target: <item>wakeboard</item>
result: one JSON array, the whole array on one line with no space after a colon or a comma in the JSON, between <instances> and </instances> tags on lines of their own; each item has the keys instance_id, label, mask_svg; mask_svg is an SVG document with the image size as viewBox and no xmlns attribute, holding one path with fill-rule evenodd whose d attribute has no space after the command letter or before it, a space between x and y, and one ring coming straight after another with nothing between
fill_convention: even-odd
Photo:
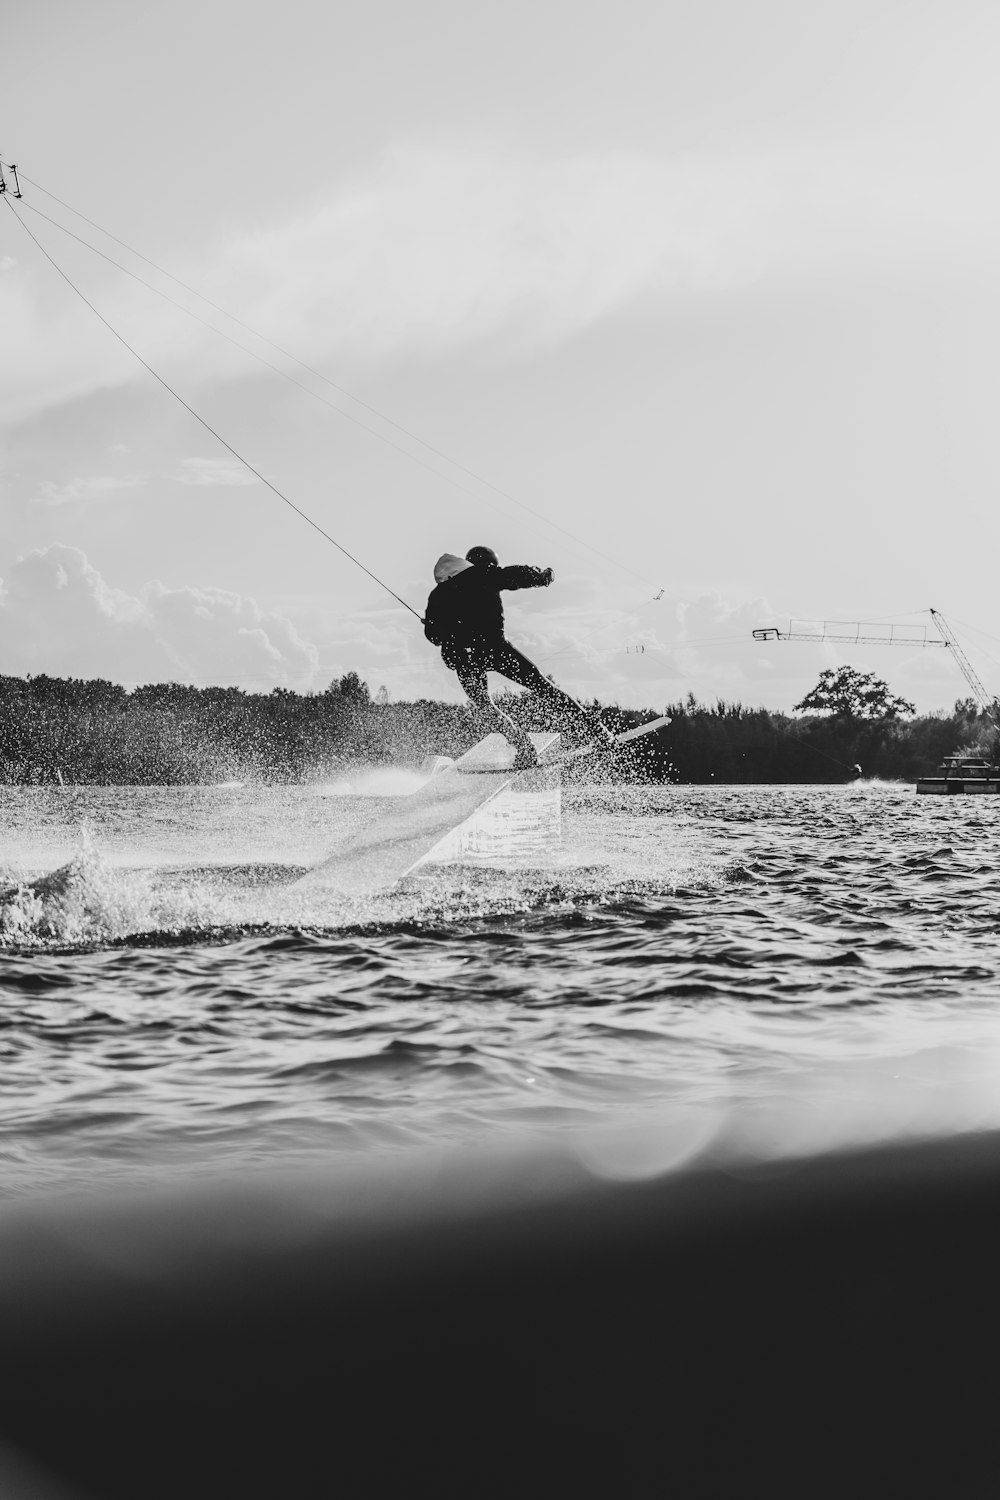
<instances>
[{"instance_id":1,"label":"wakeboard","mask_svg":"<svg viewBox=\"0 0 1000 1500\"><path fill-rule=\"evenodd\" d=\"M662 716L631 728L615 736L613 744L597 741L551 754L542 757L542 764L546 766L560 765L596 754L610 752L632 741L645 736L669 725L671 721L670 716Z\"/></svg>"}]
</instances>

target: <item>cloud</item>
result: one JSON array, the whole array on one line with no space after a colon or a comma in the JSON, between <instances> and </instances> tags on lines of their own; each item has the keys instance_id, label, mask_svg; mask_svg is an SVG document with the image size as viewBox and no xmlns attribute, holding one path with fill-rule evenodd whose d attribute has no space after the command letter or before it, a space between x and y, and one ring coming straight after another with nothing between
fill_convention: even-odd
<instances>
[{"instance_id":1,"label":"cloud","mask_svg":"<svg viewBox=\"0 0 1000 1500\"><path fill-rule=\"evenodd\" d=\"M33 497L34 503L56 506L83 501L102 500L115 495L120 491L144 486L147 482L146 475L132 474L125 476L101 476L77 477L61 484L51 481L42 481L39 486L39 493Z\"/></svg>"},{"instance_id":2,"label":"cloud","mask_svg":"<svg viewBox=\"0 0 1000 1500\"><path fill-rule=\"evenodd\" d=\"M494 357L528 357L643 299L649 306L730 295L765 277L943 275L954 286L957 269L974 264L991 271L1000 239L1000 201L992 190L993 166L986 138L921 134L916 127L903 140L872 133L827 140L771 139L740 145L716 141L698 151L660 155L624 150L556 158L497 148L406 143L387 150L376 163L331 187L305 211L227 243L195 248L177 272L233 313L309 362L441 359L469 349L489 349ZM0 407L10 418L141 375L139 367L80 304L55 291L33 251L0 278ZM87 285L110 322L130 335L153 367L181 381L183 389L260 370L237 350L116 273L96 266ZM57 231L46 228L45 243L59 255ZM220 326L251 344L252 336L218 319ZM257 346L273 362L275 350Z\"/></svg>"},{"instance_id":3,"label":"cloud","mask_svg":"<svg viewBox=\"0 0 1000 1500\"><path fill-rule=\"evenodd\" d=\"M875 139L726 146L669 156L622 151L549 159L494 150L406 145L389 150L375 169L343 185L333 200L286 224L228 247L228 273L244 284L249 323L276 331L290 327L319 354L354 353L364 358L438 354L496 339L519 354L558 342L642 295L672 299L730 292L773 272L812 273L926 263L945 246L965 257L996 245L1000 223L996 200L982 189L992 180L990 161L965 149L950 156L938 141Z\"/></svg>"},{"instance_id":4,"label":"cloud","mask_svg":"<svg viewBox=\"0 0 1000 1500\"><path fill-rule=\"evenodd\" d=\"M926 262L945 245L966 255L986 227L995 246L1000 222L975 161L966 160L957 176L952 161L884 141L708 150L669 158L622 151L548 160L484 150L406 146L387 151L376 169L345 184L330 201L297 218L227 247L227 274L239 289L242 317L315 359L338 354L368 359L435 357L487 343L520 356L554 345L641 296L672 300L729 293L772 273L806 274Z\"/></svg>"},{"instance_id":5,"label":"cloud","mask_svg":"<svg viewBox=\"0 0 1000 1500\"><path fill-rule=\"evenodd\" d=\"M362 612L346 617L327 617L323 623L318 622L314 632L321 642L321 663L317 678L322 687L352 669L367 681L374 694L384 684L392 697L410 700L424 697L455 700L464 697L454 675L444 668L438 651L427 643L417 621L409 621L397 611L388 608Z\"/></svg>"},{"instance_id":6,"label":"cloud","mask_svg":"<svg viewBox=\"0 0 1000 1500\"><path fill-rule=\"evenodd\" d=\"M519 601L511 613L512 636L545 672L578 695L648 706L694 691L699 698L725 695L752 698L766 682L769 696L783 687L772 656L755 649L751 631L774 617L772 608L762 599L731 603L714 593L693 598L669 590L621 608L596 579L568 578L561 582L559 607L528 613ZM794 673L795 659L789 658L786 666Z\"/></svg>"},{"instance_id":7,"label":"cloud","mask_svg":"<svg viewBox=\"0 0 1000 1500\"><path fill-rule=\"evenodd\" d=\"M374 692L384 684L393 698L462 700L461 688L415 624L388 607L339 618L315 612L308 640L287 616L227 590L146 584L135 594L113 587L77 548L58 544L20 556L0 586L0 673L100 677L130 684L169 680L268 691L276 685L319 690L348 670L358 671ZM701 702L723 697L754 705L764 700L789 707L811 686L821 668L847 661L888 678L894 690L919 700L922 711L965 694L949 653L919 651L857 653L821 645L760 645L752 641L752 629L782 617L763 601L727 601L715 593L692 598L675 595L620 609L595 579L577 579L573 604L530 611L523 606L530 596L514 596L508 611L511 640L568 690L581 698L656 710L693 692Z\"/></svg>"},{"instance_id":8,"label":"cloud","mask_svg":"<svg viewBox=\"0 0 1000 1500\"><path fill-rule=\"evenodd\" d=\"M104 678L128 683L173 680L209 685L235 684L264 691L276 685L312 688L318 664L318 649L300 636L287 617L263 610L254 600L220 589L168 588L158 581L147 583L137 596L110 586L78 548L58 544L25 554L16 561L0 590L0 672L16 675L29 673Z\"/></svg>"},{"instance_id":9,"label":"cloud","mask_svg":"<svg viewBox=\"0 0 1000 1500\"><path fill-rule=\"evenodd\" d=\"M821 668L848 662L888 679L894 690L917 700L923 712L954 699L962 685L946 652L926 651L919 647L854 649L838 644L759 643L753 640L753 629L776 622L787 627L789 611L764 599L728 600L715 591L694 596L666 589L660 599L619 607L597 579L566 577L560 584L558 605L540 593L534 599L544 607L534 611L524 607L530 595L514 595L507 615L512 640L562 685L577 696L636 707L659 708L693 693L699 701L711 703L720 698L755 706L763 702L788 709L812 686Z\"/></svg>"},{"instance_id":10,"label":"cloud","mask_svg":"<svg viewBox=\"0 0 1000 1500\"><path fill-rule=\"evenodd\" d=\"M195 486L244 486L258 484L258 480L246 467L234 458L226 459L217 459L193 457L181 461L183 472L178 478L179 483Z\"/></svg>"},{"instance_id":11,"label":"cloud","mask_svg":"<svg viewBox=\"0 0 1000 1500\"><path fill-rule=\"evenodd\" d=\"M753 630L772 621L775 613L767 601L759 599L731 604L715 592L678 604L680 632L674 649L683 653L696 653L701 660L730 656L729 648L734 645L750 647L748 659L751 675L762 675L759 663L764 659L754 651Z\"/></svg>"}]
</instances>

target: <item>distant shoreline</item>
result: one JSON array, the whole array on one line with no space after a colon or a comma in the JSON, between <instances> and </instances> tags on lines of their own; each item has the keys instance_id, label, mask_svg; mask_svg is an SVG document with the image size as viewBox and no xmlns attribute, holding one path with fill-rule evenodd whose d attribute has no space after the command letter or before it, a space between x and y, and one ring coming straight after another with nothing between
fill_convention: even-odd
<instances>
[{"instance_id":1,"label":"distant shoreline","mask_svg":"<svg viewBox=\"0 0 1000 1500\"><path fill-rule=\"evenodd\" d=\"M197 688L175 683L150 684L130 690L102 679L0 676L0 785L183 785L232 781L309 782L358 764L416 764L431 755L460 755L479 735L465 706L426 699L394 702L372 696L358 674L350 671L322 692L302 694L280 687L265 695L226 687ZM710 784L822 784L864 777L909 780L932 774L947 753L994 739L996 730L971 699L958 702L953 710L901 720L847 720L828 715L793 716L735 703L700 704L690 694L686 701L639 710L595 703L589 706L613 729L627 728L665 712L671 726L630 753L616 769L628 779L653 783ZM530 729L545 728L533 700L510 694L504 704Z\"/></svg>"}]
</instances>

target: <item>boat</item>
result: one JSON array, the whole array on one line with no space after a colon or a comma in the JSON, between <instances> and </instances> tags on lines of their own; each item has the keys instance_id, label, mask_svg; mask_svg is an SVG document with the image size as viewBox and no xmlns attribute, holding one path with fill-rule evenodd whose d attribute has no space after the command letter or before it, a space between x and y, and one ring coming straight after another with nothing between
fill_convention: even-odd
<instances>
[{"instance_id":1,"label":"boat","mask_svg":"<svg viewBox=\"0 0 1000 1500\"><path fill-rule=\"evenodd\" d=\"M945 795L962 794L1000 794L1000 767L981 757L957 753L945 757L935 776L919 778L916 783L917 794Z\"/></svg>"}]
</instances>

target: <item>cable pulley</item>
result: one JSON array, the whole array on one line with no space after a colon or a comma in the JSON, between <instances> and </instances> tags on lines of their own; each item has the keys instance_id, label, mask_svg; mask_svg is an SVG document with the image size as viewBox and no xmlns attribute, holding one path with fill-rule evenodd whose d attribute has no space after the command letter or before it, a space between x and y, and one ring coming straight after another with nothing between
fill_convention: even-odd
<instances>
[{"instance_id":1,"label":"cable pulley","mask_svg":"<svg viewBox=\"0 0 1000 1500\"><path fill-rule=\"evenodd\" d=\"M8 193L15 199L21 199L22 195L17 174L17 166L13 163L5 163L0 156L0 195ZM7 174L10 174L10 183L7 179Z\"/></svg>"}]
</instances>

